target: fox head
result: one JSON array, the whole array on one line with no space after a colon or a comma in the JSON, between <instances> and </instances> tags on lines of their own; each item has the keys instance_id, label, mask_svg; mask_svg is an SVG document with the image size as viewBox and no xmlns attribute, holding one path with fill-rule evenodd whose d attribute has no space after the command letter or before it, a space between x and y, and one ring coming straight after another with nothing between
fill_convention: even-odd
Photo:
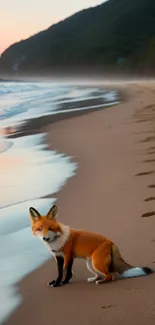
<instances>
[{"instance_id":1,"label":"fox head","mask_svg":"<svg viewBox=\"0 0 155 325\"><path fill-rule=\"evenodd\" d=\"M31 207L29 208L30 220L33 234L38 237L45 242L49 243L56 239L58 237L63 233L63 230L60 224L57 220L58 214L58 209L56 205L53 205L47 214L48 215L42 216L35 208Z\"/></svg>"}]
</instances>

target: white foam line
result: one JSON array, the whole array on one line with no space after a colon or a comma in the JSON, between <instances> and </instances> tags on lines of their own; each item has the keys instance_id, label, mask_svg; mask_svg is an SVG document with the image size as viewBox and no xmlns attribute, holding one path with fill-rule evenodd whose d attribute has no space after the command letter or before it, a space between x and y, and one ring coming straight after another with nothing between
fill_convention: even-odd
<instances>
[{"instance_id":1,"label":"white foam line","mask_svg":"<svg viewBox=\"0 0 155 325\"><path fill-rule=\"evenodd\" d=\"M84 97L84 96L79 98L66 100L62 101L61 100L59 101L54 101L54 103L59 104L69 103L83 101L94 99L101 99L105 97L105 92L103 95L97 96L92 96Z\"/></svg>"},{"instance_id":2,"label":"white foam line","mask_svg":"<svg viewBox=\"0 0 155 325\"><path fill-rule=\"evenodd\" d=\"M105 104L101 104L89 106L84 107L80 108L72 109L74 110L70 109L62 110L55 112L51 112L51 114L49 115L59 114L71 112L78 111L87 110L97 108L111 106L115 105L120 103L120 101L114 101L116 102L111 102L110 104L110 102Z\"/></svg>"},{"instance_id":3,"label":"white foam line","mask_svg":"<svg viewBox=\"0 0 155 325\"><path fill-rule=\"evenodd\" d=\"M120 101L116 101L114 102L110 102L108 103L95 105L83 107L72 109L57 110L49 112L47 112L43 114L32 116L31 115L31 119L35 119L39 117L54 115L59 114L74 112L78 111L82 111L96 108L107 107L117 105L121 103ZM26 118L26 120L30 120L30 118Z\"/></svg>"}]
</instances>

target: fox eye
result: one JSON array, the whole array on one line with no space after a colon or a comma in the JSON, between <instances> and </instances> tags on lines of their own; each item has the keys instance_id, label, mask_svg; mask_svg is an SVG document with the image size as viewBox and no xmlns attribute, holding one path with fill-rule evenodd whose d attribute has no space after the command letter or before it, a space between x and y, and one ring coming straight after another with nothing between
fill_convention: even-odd
<instances>
[{"instance_id":1,"label":"fox eye","mask_svg":"<svg viewBox=\"0 0 155 325\"><path fill-rule=\"evenodd\" d=\"M50 231L54 231L53 230L50 226L49 229Z\"/></svg>"},{"instance_id":2,"label":"fox eye","mask_svg":"<svg viewBox=\"0 0 155 325\"><path fill-rule=\"evenodd\" d=\"M37 230L37 231L41 231L42 229L40 226Z\"/></svg>"}]
</instances>

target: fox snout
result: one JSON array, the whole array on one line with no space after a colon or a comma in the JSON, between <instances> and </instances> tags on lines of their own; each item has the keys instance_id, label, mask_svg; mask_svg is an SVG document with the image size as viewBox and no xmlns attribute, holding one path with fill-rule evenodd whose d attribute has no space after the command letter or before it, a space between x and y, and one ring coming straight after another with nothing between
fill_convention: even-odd
<instances>
[{"instance_id":1,"label":"fox snout","mask_svg":"<svg viewBox=\"0 0 155 325\"><path fill-rule=\"evenodd\" d=\"M43 239L45 242L49 242L50 240L50 238L48 237L43 237Z\"/></svg>"}]
</instances>

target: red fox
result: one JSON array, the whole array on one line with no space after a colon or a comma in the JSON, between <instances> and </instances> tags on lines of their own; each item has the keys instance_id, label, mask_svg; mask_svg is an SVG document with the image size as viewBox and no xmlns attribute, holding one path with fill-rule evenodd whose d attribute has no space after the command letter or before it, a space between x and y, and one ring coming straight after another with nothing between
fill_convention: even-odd
<instances>
[{"instance_id":1,"label":"red fox","mask_svg":"<svg viewBox=\"0 0 155 325\"><path fill-rule=\"evenodd\" d=\"M35 208L31 207L29 210L32 229L34 235L39 237L56 259L58 268L58 275L57 279L50 282L48 284L53 287L57 287L62 284L67 284L73 276L72 267L74 258L81 258L85 259L88 270L95 276L88 278L88 282L94 282L98 284L114 280L119 279L143 276L153 273L153 270L147 267L134 267L124 261L116 245L110 240L102 235L81 230L74 229L57 221L58 213L58 209L56 205L53 205L46 216L42 216ZM63 278L64 269L66 271L64 279Z\"/></svg>"}]
</instances>

